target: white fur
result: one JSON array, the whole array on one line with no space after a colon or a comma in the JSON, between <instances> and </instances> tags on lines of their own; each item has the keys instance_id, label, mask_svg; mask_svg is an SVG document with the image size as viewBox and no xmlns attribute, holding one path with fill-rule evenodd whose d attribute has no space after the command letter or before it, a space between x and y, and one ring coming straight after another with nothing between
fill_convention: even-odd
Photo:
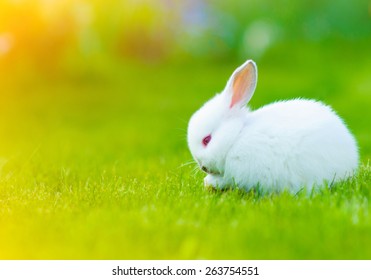
<instances>
[{"instance_id":1,"label":"white fur","mask_svg":"<svg viewBox=\"0 0 371 280\"><path fill-rule=\"evenodd\" d=\"M205 177L205 185L221 188L236 186L247 190L258 185L262 188L268 190L277 190L288 189L295 192L304 187L310 189L315 186L319 186L326 182L330 183L339 181L353 175L358 166L358 148L355 140L340 117L328 106L313 100L297 99L273 103L265 106L255 111L251 111L245 106L247 101L252 97L257 79L257 71L254 62L249 60L237 69L230 78L224 91L210 100L191 117L188 128L188 145L193 156L200 166L206 167L209 174ZM249 82L244 99L231 108L231 99L233 95L233 89L231 85L237 79ZM202 143L202 139L209 134L213 136L206 148ZM246 67L250 67L244 72L250 72L249 76L244 77L240 75Z\"/></svg>"}]
</instances>

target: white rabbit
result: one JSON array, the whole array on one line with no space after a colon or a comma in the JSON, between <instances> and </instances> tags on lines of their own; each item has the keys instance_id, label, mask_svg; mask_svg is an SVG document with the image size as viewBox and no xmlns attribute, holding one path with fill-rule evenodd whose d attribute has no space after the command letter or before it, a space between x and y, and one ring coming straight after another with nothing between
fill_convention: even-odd
<instances>
[{"instance_id":1,"label":"white rabbit","mask_svg":"<svg viewBox=\"0 0 371 280\"><path fill-rule=\"evenodd\" d=\"M328 106L314 100L298 99L275 102L252 112L245 106L251 98L254 92L257 80L257 69L255 64L252 60L248 60L234 71L222 93L218 94L206 103L191 117L188 127L188 144L192 155L202 170L208 174L204 180L204 185L216 188L236 187L247 190L257 186L264 190L274 191L286 189L295 192L305 188L310 190L312 187L339 181L353 175L357 168L359 159L356 141L345 125L341 118Z\"/></svg>"}]
</instances>

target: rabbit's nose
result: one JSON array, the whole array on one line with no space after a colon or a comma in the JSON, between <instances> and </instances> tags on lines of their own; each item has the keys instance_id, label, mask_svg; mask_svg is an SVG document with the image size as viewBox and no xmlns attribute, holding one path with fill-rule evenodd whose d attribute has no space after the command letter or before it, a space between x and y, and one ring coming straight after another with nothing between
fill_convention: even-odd
<instances>
[{"instance_id":1,"label":"rabbit's nose","mask_svg":"<svg viewBox=\"0 0 371 280\"><path fill-rule=\"evenodd\" d=\"M201 167L201 168L204 172L209 173L208 169L204 166Z\"/></svg>"}]
</instances>

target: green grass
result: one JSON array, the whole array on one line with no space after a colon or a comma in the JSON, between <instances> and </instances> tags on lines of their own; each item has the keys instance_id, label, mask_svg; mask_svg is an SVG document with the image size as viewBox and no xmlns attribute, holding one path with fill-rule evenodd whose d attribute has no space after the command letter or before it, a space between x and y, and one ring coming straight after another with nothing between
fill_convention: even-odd
<instances>
[{"instance_id":1,"label":"green grass","mask_svg":"<svg viewBox=\"0 0 371 280\"><path fill-rule=\"evenodd\" d=\"M7 259L268 259L371 259L371 166L367 163L371 157L370 125L371 87L369 76L371 64L367 47L347 46L335 49L315 46L300 46L298 51L290 50L290 57L285 60L281 55L288 50L277 48L258 64L260 73L258 88L251 105L255 108L275 100L301 96L320 99L332 105L346 121L358 140L360 145L362 166L357 177L329 190L324 188L310 195L285 193L265 195L235 191L211 192L202 188L203 175L184 163L191 161L185 139L187 122L192 113L213 94L222 89L227 78L239 62L212 64L201 62L146 66L133 63L125 64L107 62L82 75L77 71L61 77L47 77L28 73L3 80L0 99L0 258ZM343 51L349 47L355 49L346 61L342 60Z\"/></svg>"}]
</instances>

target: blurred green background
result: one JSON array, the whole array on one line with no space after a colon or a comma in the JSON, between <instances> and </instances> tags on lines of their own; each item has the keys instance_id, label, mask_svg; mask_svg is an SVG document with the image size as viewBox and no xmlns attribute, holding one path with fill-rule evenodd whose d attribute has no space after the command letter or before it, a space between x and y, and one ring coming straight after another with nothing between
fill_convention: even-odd
<instances>
[{"instance_id":1,"label":"blurred green background","mask_svg":"<svg viewBox=\"0 0 371 280\"><path fill-rule=\"evenodd\" d=\"M285 54L296 48L316 46L332 46L335 51L344 45L367 46L370 39L370 1L359 0L350 2L345 0L309 1L294 2L290 1L215 1L195 0L187 1L153 0L123 1L79 0L3 0L0 5L0 52L3 66L22 67L27 63L47 71L71 71L77 67L81 71L86 71L98 60L139 60L145 63L161 63L174 61L205 60L217 64L223 61L244 60L249 56L257 60L266 58L279 48L281 53L280 57L287 61L309 59L303 49L303 57L294 59ZM348 48L348 52L352 53L356 49Z\"/></svg>"},{"instance_id":2,"label":"blurred green background","mask_svg":"<svg viewBox=\"0 0 371 280\"><path fill-rule=\"evenodd\" d=\"M363 0L290 1L254 0L247 1L97 0L1 0L0 5L0 236L0 258L360 258L371 258L371 221L368 204L370 180L368 162L371 156L370 124L371 120L371 2ZM259 83L251 105L253 109L276 100L300 97L317 99L329 104L341 115L358 140L364 172L361 191L325 195L314 200L288 197L259 199L232 194L210 194L202 189L202 174L193 172L185 163L191 160L186 143L186 130L189 117L209 98L222 90L231 72L247 59L255 59L259 69ZM332 214L322 215L330 208Z\"/></svg>"}]
</instances>

